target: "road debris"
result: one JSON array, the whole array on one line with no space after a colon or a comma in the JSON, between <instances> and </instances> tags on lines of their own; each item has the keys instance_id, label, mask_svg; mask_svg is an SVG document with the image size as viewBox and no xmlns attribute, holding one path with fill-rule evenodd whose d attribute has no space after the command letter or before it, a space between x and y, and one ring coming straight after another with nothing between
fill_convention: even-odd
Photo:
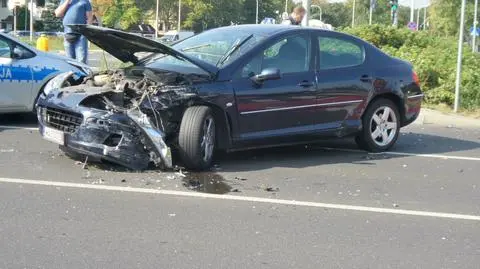
<instances>
[{"instance_id":1,"label":"road debris","mask_svg":"<svg viewBox=\"0 0 480 269\"><path fill-rule=\"evenodd\" d=\"M277 188L271 187L267 187L266 186L265 191L270 192L278 192L279 190L278 186Z\"/></svg>"},{"instance_id":2,"label":"road debris","mask_svg":"<svg viewBox=\"0 0 480 269\"><path fill-rule=\"evenodd\" d=\"M235 177L236 180L245 181L249 180L248 179L240 177Z\"/></svg>"}]
</instances>

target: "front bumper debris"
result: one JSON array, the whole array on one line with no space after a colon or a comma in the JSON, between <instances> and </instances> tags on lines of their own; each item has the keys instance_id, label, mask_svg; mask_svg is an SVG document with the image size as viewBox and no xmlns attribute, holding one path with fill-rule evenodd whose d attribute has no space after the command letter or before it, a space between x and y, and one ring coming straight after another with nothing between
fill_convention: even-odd
<instances>
[{"instance_id":1,"label":"front bumper debris","mask_svg":"<svg viewBox=\"0 0 480 269\"><path fill-rule=\"evenodd\" d=\"M88 156L97 159L104 160L121 165L134 170L144 170L153 162L156 166L169 169L172 165L171 150L164 142L164 134L153 127L146 116L140 111L126 113L116 113L88 108L77 107L76 112L63 107L53 107L50 103L47 107L40 99L37 109L40 134L45 138L58 144L64 149L82 155ZM64 138L56 137L52 140L52 131Z\"/></svg>"}]
</instances>

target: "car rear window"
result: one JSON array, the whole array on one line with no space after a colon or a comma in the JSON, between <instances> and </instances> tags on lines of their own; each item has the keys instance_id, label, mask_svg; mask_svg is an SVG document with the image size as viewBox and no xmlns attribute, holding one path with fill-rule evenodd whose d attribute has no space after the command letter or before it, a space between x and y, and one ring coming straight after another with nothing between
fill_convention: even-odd
<instances>
[{"instance_id":1,"label":"car rear window","mask_svg":"<svg viewBox=\"0 0 480 269\"><path fill-rule=\"evenodd\" d=\"M346 40L337 38L329 37L319 37L320 59L320 69L333 69L354 66L362 64L364 60L364 51L363 47L353 42Z\"/></svg>"}]
</instances>

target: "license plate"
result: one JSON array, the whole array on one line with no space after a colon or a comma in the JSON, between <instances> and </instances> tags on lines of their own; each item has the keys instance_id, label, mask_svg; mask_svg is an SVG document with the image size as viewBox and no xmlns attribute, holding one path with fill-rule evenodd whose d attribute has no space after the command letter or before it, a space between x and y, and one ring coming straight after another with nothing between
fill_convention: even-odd
<instances>
[{"instance_id":1,"label":"license plate","mask_svg":"<svg viewBox=\"0 0 480 269\"><path fill-rule=\"evenodd\" d=\"M43 135L45 139L58 144L63 145L64 145L64 133L61 131L53 129L48 127L44 127L44 131Z\"/></svg>"}]
</instances>

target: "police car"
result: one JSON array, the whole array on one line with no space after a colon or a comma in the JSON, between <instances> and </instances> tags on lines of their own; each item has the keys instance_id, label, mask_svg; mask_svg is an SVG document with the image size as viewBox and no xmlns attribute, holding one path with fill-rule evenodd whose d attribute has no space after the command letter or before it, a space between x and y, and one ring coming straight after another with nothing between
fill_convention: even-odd
<instances>
[{"instance_id":1,"label":"police car","mask_svg":"<svg viewBox=\"0 0 480 269\"><path fill-rule=\"evenodd\" d=\"M50 80L58 74L70 71L80 75L84 75L91 72L90 68L84 64L62 56L43 52L36 49L17 40L11 36L0 33L0 113L25 112L34 111L35 102L41 91Z\"/></svg>"}]
</instances>

